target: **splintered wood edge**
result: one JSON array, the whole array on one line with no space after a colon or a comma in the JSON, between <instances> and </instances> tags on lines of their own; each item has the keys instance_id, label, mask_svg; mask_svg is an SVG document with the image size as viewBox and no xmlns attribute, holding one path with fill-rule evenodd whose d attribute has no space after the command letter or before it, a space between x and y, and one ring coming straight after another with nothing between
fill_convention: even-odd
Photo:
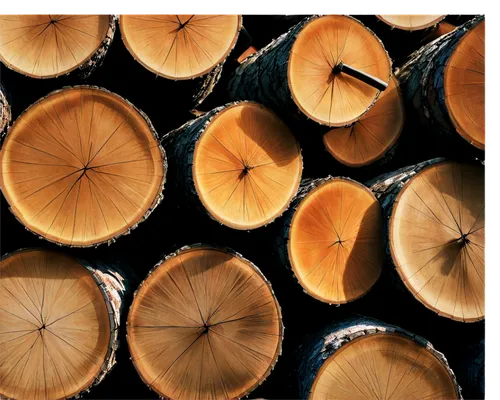
<instances>
[{"instance_id":1,"label":"splintered wood edge","mask_svg":"<svg viewBox=\"0 0 500 400\"><path fill-rule=\"evenodd\" d=\"M358 185L362 189L368 192L373 199L378 203L379 202L372 190L368 187L357 181L351 178L342 176L332 176L330 175L325 178L314 179L301 189L305 192L301 195L299 194L295 197L298 202L293 208L293 215L288 225L289 229L286 241L286 245L288 261L291 267L292 274L302 288L304 293L322 302L332 305L341 306L339 305L347 304L360 299L370 292L380 278L383 268L383 264L381 268L379 277L371 287L367 291L352 299L339 302L333 302L329 299L324 298L309 291L307 287L303 285L298 273L297 273L291 257L291 250L290 231L298 209L303 201L311 194L326 184L333 181L346 181Z\"/></svg>"},{"instance_id":2,"label":"splintered wood edge","mask_svg":"<svg viewBox=\"0 0 500 400\"><path fill-rule=\"evenodd\" d=\"M376 15L377 18L389 26L393 29L395 28L406 31L416 31L425 29L436 25L440 23L447 15L441 15L437 17L431 21L425 24L422 24L415 27L410 27L396 24L385 19L383 15Z\"/></svg>"},{"instance_id":3,"label":"splintered wood edge","mask_svg":"<svg viewBox=\"0 0 500 400\"><path fill-rule=\"evenodd\" d=\"M211 67L203 71L192 76L182 77L175 77L167 75L155 70L142 61L140 59L131 48L122 27L121 19L124 15L123 14L119 16L120 24L119 22L120 35L125 46L136 62L137 62L149 71L157 76L158 76L175 81L179 81L194 80L194 79L206 76L209 80L209 82L204 82L204 86L210 86L210 78L209 73L217 69L222 67L229 55L236 45L242 26L242 16L237 14L238 20L238 27L235 35L229 47L222 57ZM195 99L195 106L199 106L203 101L210 93L200 99ZM217 75L216 80L217 82L222 71L220 70Z\"/></svg>"},{"instance_id":4,"label":"splintered wood edge","mask_svg":"<svg viewBox=\"0 0 500 400\"><path fill-rule=\"evenodd\" d=\"M0 141L4 135L4 131L7 132L10 123L12 118L11 108L4 93L3 89L0 82Z\"/></svg>"},{"instance_id":5,"label":"splintered wood edge","mask_svg":"<svg viewBox=\"0 0 500 400\"><path fill-rule=\"evenodd\" d=\"M22 253L37 251L41 251L59 254L72 259L89 273L101 292L108 312L107 313L110 326L110 335L108 343L108 349L103 361L102 365L92 381L86 387L82 388L78 394L74 395L74 398L79 398L83 392L89 393L92 388L100 383L116 364L115 356L120 343L118 339L120 324L120 309L117 309L115 304L111 298L111 294L106 290L106 286L98 274L97 269L93 267L85 261L71 256L62 252L58 249L49 249L37 247L30 247L28 248L22 248L6 254L0 257L1 262L12 256ZM4 397L0 392L0 400Z\"/></svg>"},{"instance_id":6,"label":"splintered wood edge","mask_svg":"<svg viewBox=\"0 0 500 400\"><path fill-rule=\"evenodd\" d=\"M61 243L55 240L44 237L27 227L13 211L11 206L9 205L8 209L18 222L22 224L26 230L30 232L39 238L60 246L71 248L87 248L92 247L96 248L106 242L109 246L121 237L129 234L142 222L148 219L151 214L162 201L164 197L163 193L166 181L168 164L165 150L161 144L158 134L153 126L151 121L145 113L120 95L98 86L92 85L78 85L74 86L65 86L61 89L54 90L31 105L20 114L9 130L13 129L15 125L27 111L34 107L52 95L65 91L73 89L89 89L101 91L111 95L116 96L127 104L143 118L147 125L152 135L153 140L157 143L162 159L163 169L163 177L156 196L149 207L141 218L135 223L122 232L110 238L93 244L77 245ZM4 190L0 188L0 192Z\"/></svg>"},{"instance_id":7,"label":"splintered wood edge","mask_svg":"<svg viewBox=\"0 0 500 400\"><path fill-rule=\"evenodd\" d=\"M279 337L280 337L276 351L268 368L259 380L251 387L241 394L241 398L246 396L262 384L268 378L275 366L279 357L282 353L282 344L284 336L284 328L281 309L279 303L270 283L258 267L252 262L244 257L239 253L230 248L216 245L211 245L199 243L183 246L171 253L162 257L160 261L151 269L135 291L129 307L126 325L126 341L130 350L130 342L128 330L131 323L131 312L132 306L139 292L151 274L169 260L191 250L211 250L223 252L239 259L252 268L257 275L262 278L265 283L268 287L272 295L278 316ZM137 366L132 356L130 358L138 374L145 385L151 390L162 396L162 394L157 392L152 387L146 380ZM165 397L160 397L164 399L171 400Z\"/></svg>"}]
</instances>

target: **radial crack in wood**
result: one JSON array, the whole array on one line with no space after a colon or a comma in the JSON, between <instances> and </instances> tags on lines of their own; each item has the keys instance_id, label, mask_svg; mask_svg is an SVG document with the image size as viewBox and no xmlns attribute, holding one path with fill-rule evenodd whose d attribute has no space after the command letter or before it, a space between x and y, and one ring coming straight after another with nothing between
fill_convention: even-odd
<instances>
[{"instance_id":1,"label":"radial crack in wood","mask_svg":"<svg viewBox=\"0 0 500 400\"><path fill-rule=\"evenodd\" d=\"M201 245L195 245L182 248L159 263L150 273L136 293L129 314L127 325L128 341L133 363L145 383L162 396L176 400L241 398L246 395L260 384L270 374L280 352L283 331L280 308L269 283L254 265L229 249L218 249Z\"/></svg>"},{"instance_id":2,"label":"radial crack in wood","mask_svg":"<svg viewBox=\"0 0 500 400\"><path fill-rule=\"evenodd\" d=\"M56 243L72 246L90 246L113 240L120 235L127 233L148 216L161 200L166 171L166 157L150 121L145 115L124 99L112 93L95 87L80 86L53 92L30 107L15 121L6 138L0 153L0 186L15 216L32 232Z\"/></svg>"}]
</instances>

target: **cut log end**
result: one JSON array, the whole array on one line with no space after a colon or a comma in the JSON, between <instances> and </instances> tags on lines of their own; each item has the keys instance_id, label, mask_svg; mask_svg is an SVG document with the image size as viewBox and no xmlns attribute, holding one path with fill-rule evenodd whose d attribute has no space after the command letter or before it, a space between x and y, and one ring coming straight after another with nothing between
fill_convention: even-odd
<instances>
[{"instance_id":1,"label":"cut log end","mask_svg":"<svg viewBox=\"0 0 500 400\"><path fill-rule=\"evenodd\" d=\"M166 171L166 159L163 148L159 144L154 130L148 119L132 105L117 95L98 88L81 86L53 92L33 105L17 119L6 138L1 153L0 185L14 215L32 232L58 244L82 247L96 245L113 239L128 232L147 216L161 200Z\"/></svg>"},{"instance_id":2,"label":"cut log end","mask_svg":"<svg viewBox=\"0 0 500 400\"><path fill-rule=\"evenodd\" d=\"M457 131L461 136L476 147L485 150L485 144L485 21L483 20L463 36L453 52L447 63L444 74L444 81L445 101L451 120Z\"/></svg>"},{"instance_id":3,"label":"cut log end","mask_svg":"<svg viewBox=\"0 0 500 400\"><path fill-rule=\"evenodd\" d=\"M352 167L362 167L381 159L396 143L402 131L404 123L404 114L403 101L396 78L390 80L388 88L382 93L374 106L355 123L351 127L333 129L323 136L323 140L327 151L342 164Z\"/></svg>"},{"instance_id":4,"label":"cut log end","mask_svg":"<svg viewBox=\"0 0 500 400\"><path fill-rule=\"evenodd\" d=\"M333 15L313 19L305 24L297 36L292 48L288 66L288 84L295 103L307 117L321 124L334 127L345 126L357 120L372 106L380 92L374 87L356 78L341 72L338 67L341 63L387 83L391 76L391 61L381 42L374 34L358 21L350 17Z\"/></svg>"},{"instance_id":5,"label":"cut log end","mask_svg":"<svg viewBox=\"0 0 500 400\"><path fill-rule=\"evenodd\" d=\"M56 252L36 250L26 250L13 253L0 261L0 273L2 280L0 319L0 397L17 399L24 398L44 399L51 398L69 398L77 395L99 381L108 370L109 360L113 355L116 347L114 331L116 327L110 316L112 307L108 298L97 283L91 272L74 259Z\"/></svg>"},{"instance_id":6,"label":"cut log end","mask_svg":"<svg viewBox=\"0 0 500 400\"><path fill-rule=\"evenodd\" d=\"M430 166L417 173L404 187L397 197L389 222L389 237L391 254L396 268L404 283L414 296L430 309L445 317L464 322L472 322L484 319L485 314L484 261L484 228L485 224L484 209L485 205L484 192L484 169L478 166L448 162L442 162Z\"/></svg>"},{"instance_id":7,"label":"cut log end","mask_svg":"<svg viewBox=\"0 0 500 400\"><path fill-rule=\"evenodd\" d=\"M108 36L111 24L114 35L114 18L109 15L12 15L3 17L0 27L0 60L8 67L24 75L34 78L51 78L66 74L82 66L94 56L102 46Z\"/></svg>"},{"instance_id":8,"label":"cut log end","mask_svg":"<svg viewBox=\"0 0 500 400\"><path fill-rule=\"evenodd\" d=\"M133 56L146 68L157 75L170 79L177 80L192 79L206 74L225 59L236 43L241 26L242 19L240 15L121 15L120 20L120 28L125 45Z\"/></svg>"},{"instance_id":9,"label":"cut log end","mask_svg":"<svg viewBox=\"0 0 500 400\"><path fill-rule=\"evenodd\" d=\"M446 17L446 15L376 15L377 18L391 27L407 31L416 31L425 29L436 25Z\"/></svg>"},{"instance_id":10,"label":"cut log end","mask_svg":"<svg viewBox=\"0 0 500 400\"><path fill-rule=\"evenodd\" d=\"M254 265L231 251L197 245L183 248L159 263L137 291L129 313L127 326L128 340L133 362L144 382L162 396L179 400L199 398L223 399L243 397L260 384L268 375L276 362L280 352L283 329L280 309L269 283Z\"/></svg>"},{"instance_id":11,"label":"cut log end","mask_svg":"<svg viewBox=\"0 0 500 400\"><path fill-rule=\"evenodd\" d=\"M288 253L291 265L295 275L308 294L324 302L336 304L342 304L356 299L367 293L379 278L383 265L382 219L380 206L372 193L364 186L356 182L343 178L333 178L322 183L306 195L297 208L291 222L288 246Z\"/></svg>"},{"instance_id":12,"label":"cut log end","mask_svg":"<svg viewBox=\"0 0 500 400\"><path fill-rule=\"evenodd\" d=\"M238 103L223 110L211 121L196 144L193 163L193 177L198 196L206 209L214 219L232 228L239 229L254 229L271 222L283 213L296 193L300 182L302 170L302 159L298 142L284 123L272 112L257 103Z\"/></svg>"},{"instance_id":13,"label":"cut log end","mask_svg":"<svg viewBox=\"0 0 500 400\"><path fill-rule=\"evenodd\" d=\"M460 397L454 379L450 374L448 366L432 351L406 336L399 333L373 333L358 337L341 346L336 352L327 359L318 372L309 395L309 400L317 400L331 398L349 400L355 398L369 398L403 400L410 398L455 399Z\"/></svg>"}]
</instances>

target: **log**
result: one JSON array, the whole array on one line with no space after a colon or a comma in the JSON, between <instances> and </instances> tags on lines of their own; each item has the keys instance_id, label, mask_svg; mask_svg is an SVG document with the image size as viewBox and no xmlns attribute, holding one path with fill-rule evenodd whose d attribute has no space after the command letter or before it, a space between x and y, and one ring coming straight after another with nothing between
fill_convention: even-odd
<instances>
[{"instance_id":1,"label":"log","mask_svg":"<svg viewBox=\"0 0 500 400\"><path fill-rule=\"evenodd\" d=\"M121 268L117 265L83 261L55 251L39 249L24 249L4 256L0 261L0 274L2 278L2 289L0 293L0 389L0 397L16 399L27 398L37 399L58 398L68 398L80 395L102 381L116 363L115 354L119 344L118 337L125 293L128 289L126 278Z\"/></svg>"},{"instance_id":2,"label":"log","mask_svg":"<svg viewBox=\"0 0 500 400\"><path fill-rule=\"evenodd\" d=\"M304 182L290 208L283 217L283 227L277 239L277 249L281 262L290 269L306 293L319 300L331 304L343 304L358 299L367 293L379 278L383 265L382 215L378 202L369 189L359 183L348 178L330 177Z\"/></svg>"},{"instance_id":3,"label":"log","mask_svg":"<svg viewBox=\"0 0 500 400\"><path fill-rule=\"evenodd\" d=\"M302 161L299 144L285 124L272 112L259 104L251 102L236 102L215 109L185 124L162 139L173 165L172 172L174 181L179 193L183 193L190 204L216 221L233 229L250 230L269 224L283 213L288 207L298 188L302 172Z\"/></svg>"},{"instance_id":4,"label":"log","mask_svg":"<svg viewBox=\"0 0 500 400\"><path fill-rule=\"evenodd\" d=\"M12 118L11 108L7 99L5 91L0 81L0 138L2 138L6 133Z\"/></svg>"},{"instance_id":5,"label":"log","mask_svg":"<svg viewBox=\"0 0 500 400\"><path fill-rule=\"evenodd\" d=\"M412 398L423 399L427 398L447 400L454 399L462 399L461 389L444 355L438 351L425 339L396 326L390 325L369 318L354 318L333 325L312 338L299 349L299 358L298 379L302 398L313 400L332 398L339 399L365 399L369 398L402 400Z\"/></svg>"},{"instance_id":6,"label":"log","mask_svg":"<svg viewBox=\"0 0 500 400\"><path fill-rule=\"evenodd\" d=\"M127 339L133 363L142 379L149 387L163 397L181 400L199 398L222 399L244 397L262 383L272 370L280 353L283 331L280 308L270 284L255 265L230 249L224 249L198 244L184 247L166 257L156 265L134 295L127 322Z\"/></svg>"},{"instance_id":7,"label":"log","mask_svg":"<svg viewBox=\"0 0 500 400\"><path fill-rule=\"evenodd\" d=\"M448 146L455 144L463 146L466 142L481 150L485 150L484 65L484 16L479 16L418 50L410 56L410 60L399 70L398 77L407 102L416 112L421 122L427 126L437 135L443 136Z\"/></svg>"},{"instance_id":8,"label":"log","mask_svg":"<svg viewBox=\"0 0 500 400\"><path fill-rule=\"evenodd\" d=\"M382 165L390 161L394 155L396 146L404 125L404 110L403 99L396 79L391 79L388 87L380 96L375 105L366 112L357 122L346 128L335 128L326 133L322 138L326 149L336 160L345 165L356 168L376 163Z\"/></svg>"},{"instance_id":9,"label":"log","mask_svg":"<svg viewBox=\"0 0 500 400\"><path fill-rule=\"evenodd\" d=\"M463 387L464 397L476 399L485 399L485 341L484 338L478 342L474 343L468 345L465 352L466 356L461 360L462 362L459 368L465 378Z\"/></svg>"},{"instance_id":10,"label":"log","mask_svg":"<svg viewBox=\"0 0 500 400\"><path fill-rule=\"evenodd\" d=\"M2 17L2 22L0 26L0 61L9 68L23 75L38 79L53 78L68 74L73 71L83 80L91 75L96 68L101 65L114 36L117 19L116 15L9 15Z\"/></svg>"},{"instance_id":11,"label":"log","mask_svg":"<svg viewBox=\"0 0 500 400\"><path fill-rule=\"evenodd\" d=\"M111 243L118 237L128 233L150 214L162 199L166 172L166 156L148 117L123 98L106 90L90 86L77 86L54 91L31 106L16 120L5 139L0 155L0 186L13 214L31 232L57 244L78 247L96 246L106 242Z\"/></svg>"},{"instance_id":12,"label":"log","mask_svg":"<svg viewBox=\"0 0 500 400\"><path fill-rule=\"evenodd\" d=\"M182 90L186 90L192 93L191 106L194 108L200 105L213 90L221 76L223 67L227 57L236 44L242 24L242 19L240 15L121 15L120 20L120 31L125 45L134 58L142 65L156 75L167 79L185 81Z\"/></svg>"},{"instance_id":13,"label":"log","mask_svg":"<svg viewBox=\"0 0 500 400\"><path fill-rule=\"evenodd\" d=\"M391 76L391 62L382 44L376 36L358 21L349 16L315 16L306 18L258 52L246 58L231 77L228 86L229 95L234 100L254 100L282 114L285 120L301 120L312 119L318 126L339 127L346 126L358 120L375 102L381 92L376 87L375 81L381 81L386 86Z\"/></svg>"},{"instance_id":14,"label":"log","mask_svg":"<svg viewBox=\"0 0 500 400\"><path fill-rule=\"evenodd\" d=\"M436 29L435 29L426 36L421 43L422 46L427 44L454 30L457 26L448 22L443 20L438 25Z\"/></svg>"},{"instance_id":15,"label":"log","mask_svg":"<svg viewBox=\"0 0 500 400\"><path fill-rule=\"evenodd\" d=\"M431 27L436 27L447 15L376 15L377 18L389 26L393 29L397 29L405 31L415 31L424 30Z\"/></svg>"},{"instance_id":16,"label":"log","mask_svg":"<svg viewBox=\"0 0 500 400\"><path fill-rule=\"evenodd\" d=\"M484 166L448 161L441 159L433 159L379 177L367 183L381 203L385 221L386 252L390 257L402 282L414 297L431 310L444 317L463 322L475 322L485 318L484 303Z\"/></svg>"}]
</instances>

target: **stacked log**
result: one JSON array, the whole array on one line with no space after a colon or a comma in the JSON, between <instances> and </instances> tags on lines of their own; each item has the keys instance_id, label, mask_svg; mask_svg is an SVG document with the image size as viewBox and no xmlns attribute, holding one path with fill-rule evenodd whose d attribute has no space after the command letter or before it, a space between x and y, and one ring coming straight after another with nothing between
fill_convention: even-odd
<instances>
[{"instance_id":1,"label":"stacked log","mask_svg":"<svg viewBox=\"0 0 500 400\"><path fill-rule=\"evenodd\" d=\"M453 399L462 399L461 389L444 355L438 351L425 339L396 326L389 325L372 319L358 318L338 323L324 330L320 335L316 335L300 349L301 360L298 370L298 379L300 386L301 398L316 400L330 398L342 399L381 398L402 399L415 398L422 399L427 398L448 400Z\"/></svg>"},{"instance_id":2,"label":"stacked log","mask_svg":"<svg viewBox=\"0 0 500 400\"><path fill-rule=\"evenodd\" d=\"M271 111L256 103L250 102L236 102L215 109L171 132L163 139L173 166L172 171L178 190L186 195L188 202L218 222L234 229L249 230L269 224L278 217L287 209L299 186L302 170L302 161L299 144L287 126Z\"/></svg>"},{"instance_id":3,"label":"stacked log","mask_svg":"<svg viewBox=\"0 0 500 400\"><path fill-rule=\"evenodd\" d=\"M280 353L283 330L280 308L269 283L256 266L232 250L202 245L184 247L166 257L155 266L135 294L127 322L127 338L133 362L143 381L162 397L186 400L197 398L224 399L244 397L262 383L272 370Z\"/></svg>"},{"instance_id":4,"label":"stacked log","mask_svg":"<svg viewBox=\"0 0 500 400\"><path fill-rule=\"evenodd\" d=\"M0 155L0 186L13 214L28 230L52 242L69 246L85 247L113 241L118 237L127 233L148 216L161 200L166 171L166 156L148 117L124 99L115 94L99 88L87 86L77 86L56 91L41 99L26 110L14 123L5 139Z\"/></svg>"},{"instance_id":5,"label":"stacked log","mask_svg":"<svg viewBox=\"0 0 500 400\"><path fill-rule=\"evenodd\" d=\"M357 121L375 102L381 91L385 89L391 77L391 61L379 39L358 21L353 18L345 16L307 17L268 45L245 59L235 72L229 82L228 87L229 94L233 100L254 100L276 111L286 119L311 119L317 124L332 127L342 127Z\"/></svg>"},{"instance_id":6,"label":"stacked log","mask_svg":"<svg viewBox=\"0 0 500 400\"><path fill-rule=\"evenodd\" d=\"M298 195L285 215L282 230L277 240L278 253L283 264L291 269L306 293L319 300L331 304L343 304L357 299L366 294L379 278L383 265L382 217L379 203L368 188L348 178L338 178L329 177L306 182L301 188Z\"/></svg>"},{"instance_id":7,"label":"stacked log","mask_svg":"<svg viewBox=\"0 0 500 400\"><path fill-rule=\"evenodd\" d=\"M485 314L484 283L484 228L485 224L484 215L485 204L484 195L484 169L482 165L465 164L441 159L434 159L381 176L368 184L382 205L385 220L386 252L390 256L398 274L406 287L418 300L428 308L442 316L462 322L475 322L484 319Z\"/></svg>"},{"instance_id":8,"label":"stacked log","mask_svg":"<svg viewBox=\"0 0 500 400\"><path fill-rule=\"evenodd\" d=\"M120 20L120 29L125 45L134 58L146 68L156 75L167 79L185 81L180 90L187 91L192 94L191 105L194 108L200 105L213 90L221 75L224 64L229 54L236 44L243 19L238 15L121 15Z\"/></svg>"},{"instance_id":9,"label":"stacked log","mask_svg":"<svg viewBox=\"0 0 500 400\"><path fill-rule=\"evenodd\" d=\"M12 117L11 114L11 108L7 99L5 91L0 82L0 137L3 137L7 130L10 123Z\"/></svg>"},{"instance_id":10,"label":"stacked log","mask_svg":"<svg viewBox=\"0 0 500 400\"><path fill-rule=\"evenodd\" d=\"M462 146L467 143L481 150L485 150L485 143L484 74L485 70L484 57L484 39L485 33L484 16L479 16L423 47L411 55L410 59L401 69L398 74L399 81L404 90L406 101L416 112L421 122L431 128L436 135L444 135L447 145L458 145Z\"/></svg>"},{"instance_id":11,"label":"stacked log","mask_svg":"<svg viewBox=\"0 0 500 400\"><path fill-rule=\"evenodd\" d=\"M119 266L79 260L55 251L33 249L21 250L5 255L0 261L0 271L2 286L0 293L0 397L5 398L33 398L37 399L58 398L68 398L80 395L102 381L114 366L124 296L128 288L125 275Z\"/></svg>"},{"instance_id":12,"label":"stacked log","mask_svg":"<svg viewBox=\"0 0 500 400\"><path fill-rule=\"evenodd\" d=\"M88 78L102 62L113 39L116 27L117 17L113 15L9 15L3 16L0 28L0 60L6 66L23 75L38 79L53 78L74 72L82 78Z\"/></svg>"}]
</instances>

